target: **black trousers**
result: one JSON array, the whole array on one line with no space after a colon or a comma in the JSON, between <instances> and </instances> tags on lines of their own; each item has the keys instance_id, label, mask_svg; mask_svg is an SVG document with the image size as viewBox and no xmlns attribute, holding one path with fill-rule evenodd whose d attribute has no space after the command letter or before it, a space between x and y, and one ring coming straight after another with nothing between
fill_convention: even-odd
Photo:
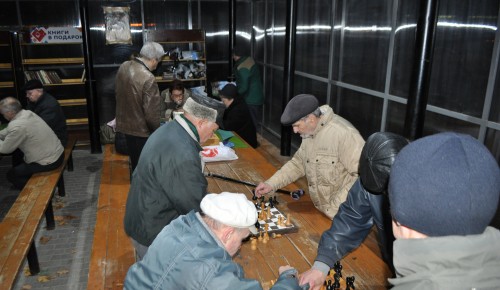
<instances>
[{"instance_id":1,"label":"black trousers","mask_svg":"<svg viewBox=\"0 0 500 290\"><path fill-rule=\"evenodd\" d=\"M131 169L131 174L132 174L136 167L138 163L139 158L143 148L148 138L146 137L141 137L125 134L124 134L126 139L127 147L132 168Z\"/></svg>"},{"instance_id":2,"label":"black trousers","mask_svg":"<svg viewBox=\"0 0 500 290\"><path fill-rule=\"evenodd\" d=\"M23 189L23 188L30 178L34 173L49 171L53 170L59 167L63 162L64 158L64 154L63 152L56 162L46 165L41 165L35 162L31 163L26 163L23 161L11 169L7 173L7 179L18 189Z\"/></svg>"}]
</instances>

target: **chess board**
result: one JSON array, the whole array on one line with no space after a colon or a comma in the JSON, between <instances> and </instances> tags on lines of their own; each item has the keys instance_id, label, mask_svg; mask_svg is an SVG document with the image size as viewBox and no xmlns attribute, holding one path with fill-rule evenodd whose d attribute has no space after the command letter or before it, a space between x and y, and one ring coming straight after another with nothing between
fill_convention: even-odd
<instances>
[{"instance_id":1,"label":"chess board","mask_svg":"<svg viewBox=\"0 0 500 290\"><path fill-rule=\"evenodd\" d=\"M286 226L285 224L281 225L278 224L278 220L281 215L283 218L284 222L286 222L286 216L281 213L278 208L274 207L270 207L270 216L268 216L266 220L260 220L260 214L262 210L258 206L257 210L259 218L258 221L260 225L259 231L264 231L266 223L268 226L268 235L273 233L277 234L281 234L293 232L298 232L298 227L291 221L291 226ZM265 209L263 209L267 211L267 207L269 207L269 203L267 201L265 204Z\"/></svg>"}]
</instances>

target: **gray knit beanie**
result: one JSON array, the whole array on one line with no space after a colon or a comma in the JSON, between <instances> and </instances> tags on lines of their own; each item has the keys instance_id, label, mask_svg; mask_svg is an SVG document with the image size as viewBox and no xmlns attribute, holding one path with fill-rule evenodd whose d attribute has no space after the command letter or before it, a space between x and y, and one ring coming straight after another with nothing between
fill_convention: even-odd
<instances>
[{"instance_id":1,"label":"gray knit beanie","mask_svg":"<svg viewBox=\"0 0 500 290\"><path fill-rule=\"evenodd\" d=\"M482 234L494 216L497 208L500 194L500 169L495 159L485 146L471 136L449 132L434 135L419 139L404 147L397 156L391 170L389 185L389 195L393 219L407 227L429 236L467 235Z\"/></svg>"}]
</instances>

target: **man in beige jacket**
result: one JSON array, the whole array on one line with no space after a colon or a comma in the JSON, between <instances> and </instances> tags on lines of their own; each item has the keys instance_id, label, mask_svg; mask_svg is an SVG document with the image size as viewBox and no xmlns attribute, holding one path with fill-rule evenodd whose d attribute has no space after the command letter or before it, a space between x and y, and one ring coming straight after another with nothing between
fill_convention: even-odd
<instances>
[{"instance_id":1,"label":"man in beige jacket","mask_svg":"<svg viewBox=\"0 0 500 290\"><path fill-rule=\"evenodd\" d=\"M358 174L358 165L361 152L365 142L360 134L352 124L338 115L334 114L332 108L327 105L319 106L318 101L313 95L301 94L294 97L287 105L281 117L281 124L286 125L292 125L294 132L302 136L302 144L291 160L289 161L269 179L257 186L255 192L258 196L274 191L295 181L305 175L308 182L310 196L316 208L332 219L341 204L346 198L349 190L357 178Z\"/></svg>"}]
</instances>

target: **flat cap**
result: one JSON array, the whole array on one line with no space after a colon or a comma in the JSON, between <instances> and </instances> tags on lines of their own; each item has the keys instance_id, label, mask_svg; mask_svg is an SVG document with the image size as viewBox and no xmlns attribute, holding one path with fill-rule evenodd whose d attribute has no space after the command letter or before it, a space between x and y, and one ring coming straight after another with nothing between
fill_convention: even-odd
<instances>
[{"instance_id":1,"label":"flat cap","mask_svg":"<svg viewBox=\"0 0 500 290\"><path fill-rule=\"evenodd\" d=\"M285 109L281 117L281 123L284 125L290 125L294 123L302 118L315 111L318 107L319 103L316 97L312 95L308 94L299 94L290 100Z\"/></svg>"},{"instance_id":2,"label":"flat cap","mask_svg":"<svg viewBox=\"0 0 500 290\"><path fill-rule=\"evenodd\" d=\"M37 89L43 89L43 85L40 81L36 79L31 79L33 80L29 80L23 87L23 90L26 91Z\"/></svg>"}]
</instances>

